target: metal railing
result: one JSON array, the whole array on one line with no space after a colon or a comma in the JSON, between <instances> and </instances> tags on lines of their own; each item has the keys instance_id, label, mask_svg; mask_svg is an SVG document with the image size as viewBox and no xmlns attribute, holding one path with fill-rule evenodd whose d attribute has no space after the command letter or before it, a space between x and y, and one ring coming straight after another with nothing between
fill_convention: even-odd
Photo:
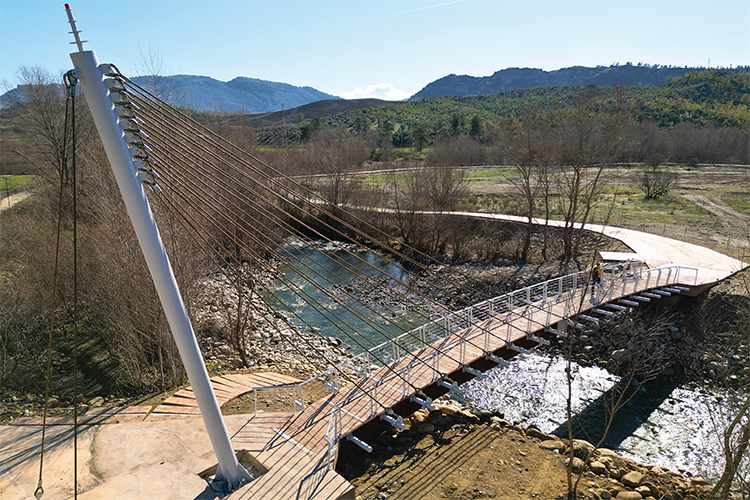
<instances>
[{"instance_id":1,"label":"metal railing","mask_svg":"<svg viewBox=\"0 0 750 500\"><path fill-rule=\"evenodd\" d=\"M643 263L629 263L624 266L605 267L601 284L593 285L589 270L548 280L476 304L434 320L365 351L299 384L253 388L254 411L257 415L259 398L269 408L279 411L302 411L306 406L306 401L316 401L331 393L337 393L341 385L341 374L358 378L360 390L332 406L325 437L328 447L327 459L329 468L333 467L335 446L341 436L341 408L357 397L368 396L370 402L367 419L380 413L380 407L376 403L379 391L386 387L401 392L405 398L411 394L409 382L413 370L427 367L431 374L430 384L444 377L440 369L441 351L458 350L458 363L465 364L472 362L467 357L467 343L474 347L481 346L488 355L493 337L511 346L515 333L521 331L527 334L549 327L554 323L580 313L586 297L594 299L596 304L602 304L638 292L674 284L696 284L698 269L679 266L668 266L645 270ZM372 372L382 368L387 363L395 367L384 378L374 378ZM395 366L408 353L412 358L407 364ZM562 317L553 309L564 302ZM279 393L290 395L280 402Z\"/></svg>"},{"instance_id":2,"label":"metal railing","mask_svg":"<svg viewBox=\"0 0 750 500\"><path fill-rule=\"evenodd\" d=\"M460 363L466 363L467 344L474 346L483 345L487 356L492 336L512 346L514 331L523 330L527 334L549 327L555 322L579 314L587 296L602 304L635 293L675 284L693 285L697 283L698 269L672 265L647 270L643 263L631 262L626 264L606 267L600 284L592 284L590 270L559 277L514 291L479 303L432 321L380 344L341 363L298 385L300 399L294 401L295 406L304 404L304 390L315 381L325 380L326 391L338 392L340 374L359 378L360 391L337 403L331 411L326 437L329 449L329 466L333 463L333 445L341 436L341 408L354 399L366 395L370 396L369 414L364 418L370 418L378 414L380 409L373 401L377 401L378 388L385 385L402 391L406 398L410 392L407 382L411 371L427 363L432 375L428 385L442 379L444 375L440 370L440 352L458 348ZM378 380L370 374L388 363L395 368ZM562 318L552 310L561 303L565 304ZM396 363L407 354L411 354L411 361L405 364ZM430 347L439 341L443 342L440 346ZM518 318L522 318L523 327L518 324ZM498 329L498 321L505 327Z\"/></svg>"},{"instance_id":3,"label":"metal railing","mask_svg":"<svg viewBox=\"0 0 750 500\"><path fill-rule=\"evenodd\" d=\"M253 401L254 415L257 415L258 411L259 396L260 394L261 404L265 403L264 411L284 411L291 410L295 414L305 408L300 387L301 384L259 387L254 387L250 390L253 394ZM281 401L283 396L288 396L289 400Z\"/></svg>"}]
</instances>

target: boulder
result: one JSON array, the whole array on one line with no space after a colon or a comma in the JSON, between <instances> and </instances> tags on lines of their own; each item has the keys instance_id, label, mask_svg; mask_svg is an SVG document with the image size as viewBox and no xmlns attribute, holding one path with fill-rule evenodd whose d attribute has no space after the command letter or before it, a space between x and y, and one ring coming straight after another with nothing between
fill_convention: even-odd
<instances>
[{"instance_id":1,"label":"boulder","mask_svg":"<svg viewBox=\"0 0 750 500\"><path fill-rule=\"evenodd\" d=\"M530 437L540 439L541 441L558 440L557 436L546 434L535 428L531 427L526 430L526 435Z\"/></svg>"},{"instance_id":2,"label":"boulder","mask_svg":"<svg viewBox=\"0 0 750 500\"><path fill-rule=\"evenodd\" d=\"M643 485L642 486L638 486L635 490L637 492L644 498L651 496L651 490L649 486Z\"/></svg>"},{"instance_id":3,"label":"boulder","mask_svg":"<svg viewBox=\"0 0 750 500\"><path fill-rule=\"evenodd\" d=\"M453 415L457 413L460 409L457 405L455 406L451 404L445 404L449 402L433 402L433 406L438 410L447 415Z\"/></svg>"},{"instance_id":4,"label":"boulder","mask_svg":"<svg viewBox=\"0 0 750 500\"><path fill-rule=\"evenodd\" d=\"M89 405L93 407L98 407L103 405L104 403L104 398L100 396L92 398L89 402Z\"/></svg>"},{"instance_id":5,"label":"boulder","mask_svg":"<svg viewBox=\"0 0 750 500\"><path fill-rule=\"evenodd\" d=\"M598 475L602 475L607 473L607 469L605 465L601 462L597 461L592 461L589 465L590 470L594 473Z\"/></svg>"},{"instance_id":6,"label":"boulder","mask_svg":"<svg viewBox=\"0 0 750 500\"><path fill-rule=\"evenodd\" d=\"M630 488L635 488L639 486L644 477L641 473L636 471L632 471L624 475L620 480L624 485Z\"/></svg>"},{"instance_id":7,"label":"boulder","mask_svg":"<svg viewBox=\"0 0 750 500\"><path fill-rule=\"evenodd\" d=\"M616 497L616 500L640 500L643 498L638 492L632 491L622 491L621 493L620 491Z\"/></svg>"},{"instance_id":8,"label":"boulder","mask_svg":"<svg viewBox=\"0 0 750 500\"><path fill-rule=\"evenodd\" d=\"M562 441L556 440L548 440L546 441L542 441L539 445L540 448L550 450L554 450L561 451L565 449L566 445Z\"/></svg>"},{"instance_id":9,"label":"boulder","mask_svg":"<svg viewBox=\"0 0 750 500\"><path fill-rule=\"evenodd\" d=\"M427 434L431 433L435 431L435 427L433 424L429 423L421 423L416 427L416 431L420 433L424 433Z\"/></svg>"},{"instance_id":10,"label":"boulder","mask_svg":"<svg viewBox=\"0 0 750 500\"><path fill-rule=\"evenodd\" d=\"M610 456L608 457L618 456L617 453L610 449L604 448L601 448L597 449L597 455L600 456Z\"/></svg>"},{"instance_id":11,"label":"boulder","mask_svg":"<svg viewBox=\"0 0 750 500\"><path fill-rule=\"evenodd\" d=\"M571 468L573 473L579 473L583 470L585 463L584 461L576 457L573 458L573 459ZM570 464L570 459L569 458L565 460L565 465L566 467Z\"/></svg>"},{"instance_id":12,"label":"boulder","mask_svg":"<svg viewBox=\"0 0 750 500\"><path fill-rule=\"evenodd\" d=\"M584 461L588 459L591 454L595 449L594 445L584 440L573 439L573 455L578 458Z\"/></svg>"},{"instance_id":13,"label":"boulder","mask_svg":"<svg viewBox=\"0 0 750 500\"><path fill-rule=\"evenodd\" d=\"M424 422L427 418L429 414L429 409L425 408L422 408L411 415L410 419L412 423L419 423Z\"/></svg>"},{"instance_id":14,"label":"boulder","mask_svg":"<svg viewBox=\"0 0 750 500\"><path fill-rule=\"evenodd\" d=\"M609 500L611 497L611 495L609 491L605 489L602 489L599 493L600 498L603 500Z\"/></svg>"}]
</instances>

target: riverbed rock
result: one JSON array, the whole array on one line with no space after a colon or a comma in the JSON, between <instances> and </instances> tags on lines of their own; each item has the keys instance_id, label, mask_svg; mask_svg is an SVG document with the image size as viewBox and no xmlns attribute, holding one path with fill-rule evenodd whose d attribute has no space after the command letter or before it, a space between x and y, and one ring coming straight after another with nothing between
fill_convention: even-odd
<instances>
[{"instance_id":1,"label":"riverbed rock","mask_svg":"<svg viewBox=\"0 0 750 500\"><path fill-rule=\"evenodd\" d=\"M429 409L425 408L424 408L415 412L411 415L410 419L412 423L420 423L425 421L429 415Z\"/></svg>"},{"instance_id":2,"label":"riverbed rock","mask_svg":"<svg viewBox=\"0 0 750 500\"><path fill-rule=\"evenodd\" d=\"M450 400L446 401L434 401L433 406L438 410L447 415L453 415L459 412L460 408L457 402Z\"/></svg>"},{"instance_id":3,"label":"riverbed rock","mask_svg":"<svg viewBox=\"0 0 750 500\"><path fill-rule=\"evenodd\" d=\"M650 487L645 485L641 485L634 489L634 491L638 492L644 498L651 496L651 491Z\"/></svg>"},{"instance_id":4,"label":"riverbed rock","mask_svg":"<svg viewBox=\"0 0 750 500\"><path fill-rule=\"evenodd\" d=\"M599 497L603 500L609 500L611 497L611 495L609 491L605 489L602 489L599 493Z\"/></svg>"},{"instance_id":5,"label":"riverbed rock","mask_svg":"<svg viewBox=\"0 0 750 500\"><path fill-rule=\"evenodd\" d=\"M640 500L643 498L640 494L640 493L633 491L622 491L621 493L620 491L616 497L616 500Z\"/></svg>"},{"instance_id":6,"label":"riverbed rock","mask_svg":"<svg viewBox=\"0 0 750 500\"><path fill-rule=\"evenodd\" d=\"M630 488L635 488L639 486L644 477L641 473L636 471L632 471L624 475L620 480L624 485Z\"/></svg>"},{"instance_id":7,"label":"riverbed rock","mask_svg":"<svg viewBox=\"0 0 750 500\"><path fill-rule=\"evenodd\" d=\"M585 440L581 440L573 439L573 452L574 456L582 460L587 460L591 454L595 449L594 445Z\"/></svg>"},{"instance_id":8,"label":"riverbed rock","mask_svg":"<svg viewBox=\"0 0 750 500\"><path fill-rule=\"evenodd\" d=\"M694 477L690 479L690 481L691 485L700 486L707 486L711 484L710 482L702 478L698 477Z\"/></svg>"},{"instance_id":9,"label":"riverbed rock","mask_svg":"<svg viewBox=\"0 0 750 500\"><path fill-rule=\"evenodd\" d=\"M576 457L574 457L572 463L572 472L576 473L580 473L583 469L585 465L584 461ZM568 466L570 462L570 458L569 458L565 460L565 464L566 468Z\"/></svg>"},{"instance_id":10,"label":"riverbed rock","mask_svg":"<svg viewBox=\"0 0 750 500\"><path fill-rule=\"evenodd\" d=\"M610 456L608 457L618 456L618 454L612 450L607 448L598 448L597 451L597 455L600 456Z\"/></svg>"},{"instance_id":11,"label":"riverbed rock","mask_svg":"<svg viewBox=\"0 0 750 500\"><path fill-rule=\"evenodd\" d=\"M100 396L99 396L92 398L89 402L89 406L96 407L102 406L104 403L104 398Z\"/></svg>"},{"instance_id":12,"label":"riverbed rock","mask_svg":"<svg viewBox=\"0 0 750 500\"><path fill-rule=\"evenodd\" d=\"M539 439L542 441L557 440L559 439L555 436L541 432L541 430L531 427L526 430L526 435L530 437Z\"/></svg>"},{"instance_id":13,"label":"riverbed rock","mask_svg":"<svg viewBox=\"0 0 750 500\"><path fill-rule=\"evenodd\" d=\"M426 422L420 424L416 427L416 431L420 433L428 434L434 432L435 430L435 425Z\"/></svg>"},{"instance_id":14,"label":"riverbed rock","mask_svg":"<svg viewBox=\"0 0 750 500\"><path fill-rule=\"evenodd\" d=\"M607 473L607 469L605 465L601 462L597 461L592 461L589 465L590 470L594 473L598 475L602 475Z\"/></svg>"},{"instance_id":15,"label":"riverbed rock","mask_svg":"<svg viewBox=\"0 0 750 500\"><path fill-rule=\"evenodd\" d=\"M548 450L554 450L561 451L565 449L566 445L562 441L558 440L548 440L546 441L542 441L539 445L540 448Z\"/></svg>"}]
</instances>

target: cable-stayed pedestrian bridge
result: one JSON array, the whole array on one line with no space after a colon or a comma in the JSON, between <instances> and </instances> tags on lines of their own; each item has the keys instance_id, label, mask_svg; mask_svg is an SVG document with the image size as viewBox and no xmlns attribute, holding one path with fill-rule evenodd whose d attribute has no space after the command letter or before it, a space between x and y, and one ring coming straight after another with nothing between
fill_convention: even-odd
<instances>
[{"instance_id":1,"label":"cable-stayed pedestrian bridge","mask_svg":"<svg viewBox=\"0 0 750 500\"><path fill-rule=\"evenodd\" d=\"M317 457L317 467L332 470L335 464L338 440L350 440L368 451L371 447L355 433L372 420L381 419L396 427L404 427L398 409L410 413L420 407L430 408L432 398L449 391L457 391L460 383L475 377L484 377L483 372L492 367L505 364L516 355L541 344L549 343L550 338L567 336L569 330L591 323L620 311L689 291L697 282L698 269L676 266L648 269L642 263L631 263L623 267L614 266L606 270L601 284L593 284L587 271L547 281L482 302L428 323L358 355L310 380L298 384L294 392L294 414L258 452L269 461L274 462L276 448L287 459L289 455L280 444L291 443L303 454ZM295 487L289 484L267 484L268 489L257 489L266 498L289 498ZM307 387L323 379L328 393L310 405L304 403L310 398ZM243 442L241 432L234 442ZM251 484L248 491L256 490Z\"/></svg>"},{"instance_id":2,"label":"cable-stayed pedestrian bridge","mask_svg":"<svg viewBox=\"0 0 750 500\"><path fill-rule=\"evenodd\" d=\"M190 387L169 399L152 413L170 422L139 422L132 433L162 429L166 432L191 425L183 415L202 415L211 444L201 444L204 457L213 449L219 462L211 471L213 487L223 483L239 489L227 498L298 499L353 498L353 487L334 471L339 442L346 439L367 450L367 427L382 423L402 428L404 416L421 407L431 408L433 399L527 350L624 310L692 290L711 281L703 279L704 266L683 259L651 268L645 263L633 261L606 268L601 283L594 283L588 269L493 297L492 288L468 275L463 280L441 274L443 263L393 237L380 217L323 198L315 188L244 150L120 73L114 65L99 63L94 52L85 51L70 10L68 14L78 51L71 55L75 68L65 76L73 106L77 85L82 87L190 381ZM271 322L280 340L306 358L321 374L299 384L284 376L261 375L209 377L155 220L168 220L172 241L183 236L206 260L238 299L222 304L237 324L249 324L272 309L268 298L274 298L274 317L287 323L288 329ZM290 394L288 410L222 418L218 402L250 391L262 401L265 393L282 390ZM318 331L296 306L299 302L336 328L339 336L361 352L340 364L310 338ZM183 497L194 484L194 472L186 466L172 472L184 480L183 491L150 489L149 498ZM100 475L90 481L106 488L132 482L113 473L110 481ZM389 265L380 268L358 249L364 245L378 252ZM275 275L292 297L285 299L261 274ZM256 468L259 477L252 477L240 463L236 451ZM129 498L128 488L103 492L98 496ZM293 249L290 241L299 242L319 259ZM297 273L302 282L277 269L278 262ZM153 434L139 445L148 447L160 442ZM358 293L347 285L355 282L371 292ZM152 469L136 463L131 476ZM12 454L13 464L25 464L23 454ZM740 269L727 270L722 261L721 278ZM441 286L441 300L428 289ZM278 386L261 387L260 379ZM398 313L404 308L413 313L407 317ZM240 328L236 333L241 340L246 333Z\"/></svg>"}]
</instances>

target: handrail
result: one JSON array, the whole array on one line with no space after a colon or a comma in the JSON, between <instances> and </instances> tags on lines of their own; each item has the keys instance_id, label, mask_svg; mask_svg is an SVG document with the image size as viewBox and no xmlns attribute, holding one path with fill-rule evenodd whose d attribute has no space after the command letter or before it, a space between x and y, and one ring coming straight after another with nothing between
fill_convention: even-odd
<instances>
[{"instance_id":1,"label":"handrail","mask_svg":"<svg viewBox=\"0 0 750 500\"><path fill-rule=\"evenodd\" d=\"M588 292L602 304L624 295L628 283L635 283L634 289L638 292L673 284L697 285L698 269L684 266L672 265L649 269L641 262L630 262L624 265L604 266L601 285L594 286L590 278L590 270L583 271L555 278L519 289L478 303L434 320L379 344L299 384L300 399L304 387L323 377L332 382L326 385L330 392L338 392L338 373L347 373L362 377L366 385L360 390L376 396L377 387L385 382L371 377L370 372L380 364L373 360L382 360L395 366L403 354L425 351L430 344L457 335L451 346L458 346L460 359L463 364L468 334L475 334L478 328L485 336L485 345L489 345L489 336L499 336L481 325L503 316L503 324L507 324L505 340L511 345L513 329L519 329L512 320L520 317L526 320L526 332L530 334L532 325L537 324L543 329L552 325L552 307L565 301L564 319L576 315L574 299L584 298ZM427 353L426 358L412 361L390 372L395 378L409 373L417 363L429 362L433 372L431 383L440 379L439 354L436 350L434 355ZM359 395L355 392L346 399L339 402L331 412L337 411ZM374 416L379 409L370 404L370 416ZM618 292L621 283L623 292ZM578 295L582 290L583 296Z\"/></svg>"},{"instance_id":2,"label":"handrail","mask_svg":"<svg viewBox=\"0 0 750 500\"><path fill-rule=\"evenodd\" d=\"M291 410L296 414L298 410L304 409L304 404L302 398L298 400L297 398L299 394L301 397L300 383L295 383L295 384L271 386L253 387L248 392L252 391L253 395L254 415L257 415L258 411L258 394L261 393L274 391L275 392L287 390L291 390Z\"/></svg>"}]
</instances>

